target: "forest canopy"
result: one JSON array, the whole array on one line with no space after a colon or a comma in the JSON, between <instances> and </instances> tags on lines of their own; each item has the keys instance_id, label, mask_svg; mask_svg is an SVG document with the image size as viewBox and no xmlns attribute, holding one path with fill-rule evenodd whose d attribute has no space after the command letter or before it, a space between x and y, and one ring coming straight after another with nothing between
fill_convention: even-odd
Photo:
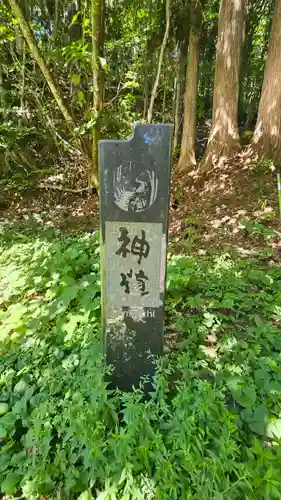
<instances>
[{"instance_id":1,"label":"forest canopy","mask_svg":"<svg viewBox=\"0 0 281 500\"><path fill-rule=\"evenodd\" d=\"M97 184L98 161L97 144L99 138L126 138L131 135L132 125L136 122L174 122L174 158L178 169L187 171L199 164L201 171L209 171L221 157L230 157L248 143L259 156L265 156L276 162L281 161L280 132L281 91L280 86L280 0L166 0L121 0L117 2L101 0L77 0L69 2L62 0L5 0L0 7L1 36L0 41L1 64L0 73L1 132L0 155L2 173L8 175L21 171L32 175L32 171L47 168L62 162L75 161L83 163L90 188Z\"/></svg>"}]
</instances>

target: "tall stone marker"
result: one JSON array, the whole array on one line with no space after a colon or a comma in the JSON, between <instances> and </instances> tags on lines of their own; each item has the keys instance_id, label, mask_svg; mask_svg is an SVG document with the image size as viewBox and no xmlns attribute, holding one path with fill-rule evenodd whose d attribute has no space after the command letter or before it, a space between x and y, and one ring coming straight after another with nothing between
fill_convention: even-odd
<instances>
[{"instance_id":1,"label":"tall stone marker","mask_svg":"<svg viewBox=\"0 0 281 500\"><path fill-rule=\"evenodd\" d=\"M112 386L125 390L129 390L138 385L142 376L153 374L155 369L155 358L162 353L163 347L165 281L171 157L171 149L173 126L169 125L136 125L132 139L125 141L104 140L99 142L100 172L101 255L102 281L102 312L106 362L113 365Z\"/></svg>"}]
</instances>

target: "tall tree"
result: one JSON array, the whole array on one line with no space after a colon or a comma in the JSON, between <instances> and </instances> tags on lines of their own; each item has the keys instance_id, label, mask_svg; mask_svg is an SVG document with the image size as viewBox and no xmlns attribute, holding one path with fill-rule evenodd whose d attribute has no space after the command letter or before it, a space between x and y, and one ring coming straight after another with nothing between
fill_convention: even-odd
<instances>
[{"instance_id":1,"label":"tall tree","mask_svg":"<svg viewBox=\"0 0 281 500\"><path fill-rule=\"evenodd\" d=\"M212 126L205 155L201 164L201 170L204 171L210 169L219 157L222 159L231 155L239 150L240 145L238 127L238 113L239 81L241 58L244 39L244 31L246 15L246 0L221 0L220 7L218 29L218 36L216 52L216 63L212 119Z\"/></svg>"},{"instance_id":2,"label":"tall tree","mask_svg":"<svg viewBox=\"0 0 281 500\"><path fill-rule=\"evenodd\" d=\"M178 139L180 123L180 113L181 81L180 76L181 78L180 69L181 69L180 60L181 51L180 50L179 44L177 44L176 49L176 58L175 73L174 80L173 99L172 118L174 125L173 151L174 154L176 154L178 146Z\"/></svg>"},{"instance_id":3,"label":"tall tree","mask_svg":"<svg viewBox=\"0 0 281 500\"><path fill-rule=\"evenodd\" d=\"M271 35L269 43L268 54L264 74L264 78L261 96L258 113L258 117L252 141L253 148L262 156L268 157L277 162L281 162L281 87L280 83L281 79L281 0L276 0L272 25Z\"/></svg>"},{"instance_id":4,"label":"tall tree","mask_svg":"<svg viewBox=\"0 0 281 500\"><path fill-rule=\"evenodd\" d=\"M55 12L54 27L54 31L53 35L55 40L57 39L59 31L60 21L60 0L55 0Z\"/></svg>"},{"instance_id":5,"label":"tall tree","mask_svg":"<svg viewBox=\"0 0 281 500\"><path fill-rule=\"evenodd\" d=\"M86 160L88 165L88 178L89 190L91 191L93 187L98 185L98 162L97 147L99 135L99 120L102 107L102 102L100 54L100 34L103 30L100 24L104 17L101 13L103 12L103 4L104 0L92 0L92 72L93 92L92 115L92 157L89 163L89 155L87 146L81 137L76 137L75 141L84 154ZM8 0L12 11L17 20L32 56L39 66L45 79L64 118L71 130L73 130L75 123L71 113L63 99L61 90L51 73L39 49L37 42L21 8L17 0Z\"/></svg>"},{"instance_id":6,"label":"tall tree","mask_svg":"<svg viewBox=\"0 0 281 500\"><path fill-rule=\"evenodd\" d=\"M3 72L1 66L0 69L0 116L3 115L3 118L5 118L5 92L3 84Z\"/></svg>"},{"instance_id":7,"label":"tall tree","mask_svg":"<svg viewBox=\"0 0 281 500\"><path fill-rule=\"evenodd\" d=\"M102 87L103 83L102 74L102 70L100 61L101 51L101 47L103 43L104 29L102 25L104 22L104 0L92 0L92 72L93 94L92 119L93 119L92 136L92 167L89 171L89 179L88 184L90 189L98 184L97 176L98 174L98 142L100 134L100 117L103 105L103 97L102 99L103 92Z\"/></svg>"},{"instance_id":8,"label":"tall tree","mask_svg":"<svg viewBox=\"0 0 281 500\"><path fill-rule=\"evenodd\" d=\"M165 31L159 55L157 70L156 76L151 95L150 103L148 111L147 119L148 123L151 123L152 119L154 103L156 97L159 84L164 55L165 50L168 42L169 33L170 29L170 19L171 15L170 8L170 0L166 0L166 24Z\"/></svg>"},{"instance_id":9,"label":"tall tree","mask_svg":"<svg viewBox=\"0 0 281 500\"><path fill-rule=\"evenodd\" d=\"M40 52L33 34L28 23L20 6L17 0L8 0L12 11L19 24L20 28L27 43L29 47L31 53L40 68L58 106L67 123L72 125L74 124L73 119L65 103L64 102L59 89L56 84Z\"/></svg>"},{"instance_id":10,"label":"tall tree","mask_svg":"<svg viewBox=\"0 0 281 500\"><path fill-rule=\"evenodd\" d=\"M195 147L196 143L196 107L197 97L198 75L199 66L200 44L200 35L202 19L202 8L201 3L197 0L191 0L190 5L190 24L189 37L188 54L186 76L186 85L184 97L184 116L180 158L177 167L180 170L196 165Z\"/></svg>"}]
</instances>

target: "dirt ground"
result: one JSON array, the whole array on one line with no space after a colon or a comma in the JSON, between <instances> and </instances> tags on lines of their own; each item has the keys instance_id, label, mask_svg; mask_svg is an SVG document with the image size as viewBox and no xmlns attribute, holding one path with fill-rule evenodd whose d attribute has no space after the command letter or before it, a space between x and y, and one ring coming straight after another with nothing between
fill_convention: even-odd
<instances>
[{"instance_id":1,"label":"dirt ground","mask_svg":"<svg viewBox=\"0 0 281 500\"><path fill-rule=\"evenodd\" d=\"M267 238L260 234L250 235L243 225L246 219L275 229L277 233L271 241L277 257L281 254L281 243L280 238L281 226L278 211L277 188L276 178L264 163L260 164L255 161L246 153L241 153L230 161L226 161L217 166L208 174L200 175L198 170L172 174L169 225L170 246L173 251L179 251L205 253L212 249L236 250L240 254L246 256L260 250ZM80 172L78 181L74 172L69 169L66 174L62 171L29 187L20 189L8 185L2 188L0 199L0 228L5 229L14 229L20 231L24 229L35 230L53 229L71 234L79 234L96 230L99 225L99 205L97 193L89 197L86 190L77 193L70 190L83 189L86 180ZM61 189L50 188L51 185Z\"/></svg>"}]
</instances>

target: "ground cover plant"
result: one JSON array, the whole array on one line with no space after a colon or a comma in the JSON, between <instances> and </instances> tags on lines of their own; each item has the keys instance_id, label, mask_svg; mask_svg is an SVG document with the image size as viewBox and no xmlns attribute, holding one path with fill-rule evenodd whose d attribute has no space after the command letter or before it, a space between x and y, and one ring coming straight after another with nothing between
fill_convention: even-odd
<instances>
[{"instance_id":1,"label":"ground cover plant","mask_svg":"<svg viewBox=\"0 0 281 500\"><path fill-rule=\"evenodd\" d=\"M67 0L1 0L0 7L0 497L4 499L52 500L129 499L272 500L281 498L281 413L280 323L281 311L281 246L276 174L280 174L281 152L281 0ZM129 394L109 391L107 385L110 369L104 365L100 323L98 139L129 139L134 123L173 123L172 168L165 336L165 355L159 362L149 399L144 397L142 387Z\"/></svg>"},{"instance_id":2,"label":"ground cover plant","mask_svg":"<svg viewBox=\"0 0 281 500\"><path fill-rule=\"evenodd\" d=\"M200 258L184 255L171 256L168 263L166 336L172 340L163 359L159 363L151 398L144 399L140 388L129 394L108 391L102 353L100 323L99 233L68 237L44 231L36 235L5 232L1 241L0 272L1 306L1 328L0 479L3 498L13 498L148 499L242 499L277 499L281 497L281 454L279 444L281 436L281 375L280 364L281 268L262 255L246 259L223 253L210 254Z\"/></svg>"}]
</instances>

